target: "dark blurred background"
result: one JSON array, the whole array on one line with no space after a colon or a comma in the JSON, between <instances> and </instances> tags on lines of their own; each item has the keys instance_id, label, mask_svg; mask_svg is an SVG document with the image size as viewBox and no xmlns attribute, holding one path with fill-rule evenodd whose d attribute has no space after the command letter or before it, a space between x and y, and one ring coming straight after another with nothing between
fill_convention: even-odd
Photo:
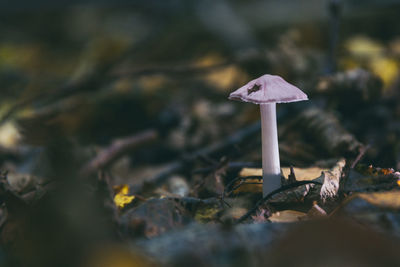
<instances>
[{"instance_id":1,"label":"dark blurred background","mask_svg":"<svg viewBox=\"0 0 400 267\"><path fill-rule=\"evenodd\" d=\"M399 51L399 24L397 18L399 4L395 1L309 1L279 1L47 1L32 2L26 1L0 2L1 22L1 87L2 142L3 146L11 146L19 140L28 144L41 145L61 135L75 138L85 144L107 144L115 137L129 135L146 128L163 128L164 134L179 127L186 127L189 132L203 128L198 123L208 124L205 135L191 141L178 139L186 144L170 149L178 153L219 138L257 118L257 107L228 102L226 98L230 91L265 73L278 74L315 97L312 101L324 108L328 105L343 121L344 125L364 144L384 142L378 132L366 132L366 128L382 128L380 116L393 112L383 107L363 117L356 109L350 111L345 99L321 98L316 86L320 78L333 73L362 68L379 77L384 83L378 94L383 97L393 94L397 87ZM396 167L398 152L371 151L370 160L387 167ZM188 112L197 113L187 119Z\"/></svg>"}]
</instances>

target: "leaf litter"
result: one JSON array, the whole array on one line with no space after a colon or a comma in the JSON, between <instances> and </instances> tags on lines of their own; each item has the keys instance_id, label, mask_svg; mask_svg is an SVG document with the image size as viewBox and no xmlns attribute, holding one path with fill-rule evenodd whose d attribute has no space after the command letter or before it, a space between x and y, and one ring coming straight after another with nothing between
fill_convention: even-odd
<instances>
[{"instance_id":1,"label":"leaf litter","mask_svg":"<svg viewBox=\"0 0 400 267\"><path fill-rule=\"evenodd\" d=\"M232 31L211 30L219 39L207 34L214 23L185 24L197 28L189 32L174 28L176 23L151 23L153 14L146 6L146 17L126 9L123 13L93 9L90 14L72 9L57 18L63 23L54 23L53 33L66 42L54 51L53 38L36 39L45 35L49 18L32 26L29 36L0 44L2 96L0 126L0 242L0 264L14 266L212 266L321 266L332 265L395 266L400 262L397 250L400 236L399 195L400 190L399 126L398 37L375 40L371 37L344 34L340 52L335 59L338 71L321 75L324 61L315 41L307 39L314 33L308 24L290 28L265 40L247 43L252 37L238 42L244 47L267 42L268 46L238 56L225 41L232 40ZM267 196L262 197L262 181L259 112L257 108L226 102L228 91L266 71L281 75L305 89L312 102L280 106L277 112L282 171L282 186ZM75 20L85 22L85 17L96 21L89 27L72 27L66 35L65 30ZM66 44L88 44L83 51L77 51ZM136 30L135 41L128 38L125 29ZM211 53L199 53L198 47L211 47ZM229 5L221 8L229 13L228 20L234 17ZM125 23L129 25L110 32L110 28ZM201 14L202 6L197 3L192 9ZM168 16L158 16L156 21L168 20ZM15 30L18 24L10 23L11 31ZM185 17L195 20L200 14ZM92 38L100 33L104 38Z\"/></svg>"}]
</instances>

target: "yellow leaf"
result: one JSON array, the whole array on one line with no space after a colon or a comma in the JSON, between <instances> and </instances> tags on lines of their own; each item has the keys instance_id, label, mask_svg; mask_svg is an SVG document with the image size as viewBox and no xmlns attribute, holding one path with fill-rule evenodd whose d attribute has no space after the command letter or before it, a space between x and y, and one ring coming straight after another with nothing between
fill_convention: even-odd
<instances>
[{"instance_id":1,"label":"yellow leaf","mask_svg":"<svg viewBox=\"0 0 400 267\"><path fill-rule=\"evenodd\" d=\"M233 87L238 85L236 84L243 84L244 82L247 78L246 74L238 67L234 65L230 65L228 66L222 67L211 72L207 74L206 74L205 78L206 82L213 86L222 91L230 90Z\"/></svg>"},{"instance_id":2,"label":"yellow leaf","mask_svg":"<svg viewBox=\"0 0 400 267\"><path fill-rule=\"evenodd\" d=\"M157 90L165 88L165 86L168 82L168 78L164 75L160 74L154 74L152 75L148 75L138 78L138 82L140 86L144 88L144 93L146 93L150 94L156 92ZM125 89L130 90L131 90L131 87L132 81L128 81L130 82L125 84Z\"/></svg>"},{"instance_id":3,"label":"yellow leaf","mask_svg":"<svg viewBox=\"0 0 400 267\"><path fill-rule=\"evenodd\" d=\"M360 63L355 60L355 59L347 57L339 59L339 64L341 69L350 70L358 68L360 68Z\"/></svg>"},{"instance_id":4,"label":"yellow leaf","mask_svg":"<svg viewBox=\"0 0 400 267\"><path fill-rule=\"evenodd\" d=\"M371 60L370 64L369 64L372 71L376 74L383 80L385 87L387 87L391 85L395 80L396 79L399 72L398 65L396 61L392 59L384 57L380 57L375 59Z\"/></svg>"},{"instance_id":5,"label":"yellow leaf","mask_svg":"<svg viewBox=\"0 0 400 267\"><path fill-rule=\"evenodd\" d=\"M357 171L362 174L364 175L373 176L389 175L394 173L395 172L394 169L388 168L378 168L374 167L371 165L367 166L360 164L361 165L357 166Z\"/></svg>"},{"instance_id":6,"label":"yellow leaf","mask_svg":"<svg viewBox=\"0 0 400 267\"><path fill-rule=\"evenodd\" d=\"M354 56L362 58L369 58L379 56L383 53L384 49L384 47L379 43L367 37L362 36L358 36L352 38L347 41L346 42L345 46L348 51Z\"/></svg>"},{"instance_id":7,"label":"yellow leaf","mask_svg":"<svg viewBox=\"0 0 400 267\"><path fill-rule=\"evenodd\" d=\"M125 184L121 184L123 185L117 185L113 186L114 193L117 194L121 194L125 195L129 193L129 186Z\"/></svg>"},{"instance_id":8,"label":"yellow leaf","mask_svg":"<svg viewBox=\"0 0 400 267\"><path fill-rule=\"evenodd\" d=\"M222 64L225 60L221 55L215 54L209 54L195 60L193 65L197 67L210 67L216 65Z\"/></svg>"},{"instance_id":9,"label":"yellow leaf","mask_svg":"<svg viewBox=\"0 0 400 267\"><path fill-rule=\"evenodd\" d=\"M380 77L383 81L385 88L388 88L394 81L397 77L399 72L399 68L398 63L394 58L390 58L387 56L388 52L388 48L383 46L382 44L371 39L363 36L357 36L359 37L352 38L346 41L345 47L348 52L350 57L345 58L341 59L341 66L346 69L352 69L358 67L362 67L366 68L374 73ZM392 44L392 50L395 49L394 47Z\"/></svg>"},{"instance_id":10,"label":"yellow leaf","mask_svg":"<svg viewBox=\"0 0 400 267\"><path fill-rule=\"evenodd\" d=\"M117 207L121 209L126 205L132 202L135 198L136 197L132 195L128 195L129 193L129 186L125 184L121 185L115 186L113 188L116 194L114 197L114 202Z\"/></svg>"}]
</instances>

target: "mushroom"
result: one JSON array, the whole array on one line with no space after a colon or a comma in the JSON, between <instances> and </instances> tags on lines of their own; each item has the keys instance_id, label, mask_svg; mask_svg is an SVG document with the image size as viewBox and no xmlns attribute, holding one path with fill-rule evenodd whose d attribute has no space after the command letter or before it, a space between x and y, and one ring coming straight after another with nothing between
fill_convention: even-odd
<instances>
[{"instance_id":1,"label":"mushroom","mask_svg":"<svg viewBox=\"0 0 400 267\"><path fill-rule=\"evenodd\" d=\"M284 103L295 102L304 100L308 100L308 96L298 88L290 84L279 76L266 74L248 83L230 94L228 99L249 102L260 105L262 133L262 158L263 180L263 194L264 196L281 186L281 173L279 155L277 127L276 114L276 103Z\"/></svg>"}]
</instances>

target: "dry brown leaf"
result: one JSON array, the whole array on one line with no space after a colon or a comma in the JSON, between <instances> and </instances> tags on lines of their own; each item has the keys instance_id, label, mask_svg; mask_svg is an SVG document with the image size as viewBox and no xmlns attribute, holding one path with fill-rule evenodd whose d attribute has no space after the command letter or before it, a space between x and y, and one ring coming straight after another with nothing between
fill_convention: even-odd
<instances>
[{"instance_id":1,"label":"dry brown leaf","mask_svg":"<svg viewBox=\"0 0 400 267\"><path fill-rule=\"evenodd\" d=\"M280 211L272 214L268 219L272 222L279 223L283 223L298 222L298 221L307 217L307 214L299 211L291 210L283 210L285 211Z\"/></svg>"},{"instance_id":2,"label":"dry brown leaf","mask_svg":"<svg viewBox=\"0 0 400 267\"><path fill-rule=\"evenodd\" d=\"M294 168L293 167L296 178L296 180L300 181L309 180L313 180L321 176L322 171L327 171L330 169L325 169L317 167L311 167L309 168ZM244 168L240 171L239 176L243 177L252 176L262 176L262 169L260 168ZM282 172L285 178L287 178L290 173L290 168L288 167L284 167L283 169L282 167Z\"/></svg>"},{"instance_id":3,"label":"dry brown leaf","mask_svg":"<svg viewBox=\"0 0 400 267\"><path fill-rule=\"evenodd\" d=\"M296 177L296 180L301 181L309 180L313 180L321 176L322 171L326 171L329 169L324 169L316 167L309 168L294 168L294 172ZM238 188L233 192L236 194L241 192L258 193L262 192L262 179L258 179L254 178L255 179L248 179ZM239 176L241 177L258 176L262 177L262 168L244 168L240 171ZM287 179L290 172L290 168L285 166L282 170L284 177Z\"/></svg>"},{"instance_id":4,"label":"dry brown leaf","mask_svg":"<svg viewBox=\"0 0 400 267\"><path fill-rule=\"evenodd\" d=\"M322 175L323 175L324 180L320 193L321 198L323 201L336 197L337 194L339 189L340 180L342 176L343 168L344 168L346 164L346 160L344 159L340 159L337 163L332 169L328 171L324 171Z\"/></svg>"},{"instance_id":5,"label":"dry brown leaf","mask_svg":"<svg viewBox=\"0 0 400 267\"><path fill-rule=\"evenodd\" d=\"M239 186L239 183L241 182L237 182L234 186L238 186L233 192L235 194L242 192L255 193L262 193L262 178L259 179L255 178L253 179L247 179Z\"/></svg>"}]
</instances>

